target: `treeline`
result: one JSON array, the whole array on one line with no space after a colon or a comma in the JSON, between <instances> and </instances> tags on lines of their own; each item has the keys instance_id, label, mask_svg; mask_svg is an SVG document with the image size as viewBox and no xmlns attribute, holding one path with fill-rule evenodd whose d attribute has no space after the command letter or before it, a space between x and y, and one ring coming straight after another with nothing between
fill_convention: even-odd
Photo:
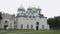
<instances>
[{"instance_id":1,"label":"treeline","mask_svg":"<svg viewBox=\"0 0 60 34\"><path fill-rule=\"evenodd\" d=\"M2 19L2 15L1 17L2 13L1 11L0 14L0 20Z\"/></svg>"},{"instance_id":2,"label":"treeline","mask_svg":"<svg viewBox=\"0 0 60 34\"><path fill-rule=\"evenodd\" d=\"M58 17L51 18L50 17L47 21L48 25L49 23L50 29L56 30L59 30L60 28L60 16L56 16Z\"/></svg>"}]
</instances>

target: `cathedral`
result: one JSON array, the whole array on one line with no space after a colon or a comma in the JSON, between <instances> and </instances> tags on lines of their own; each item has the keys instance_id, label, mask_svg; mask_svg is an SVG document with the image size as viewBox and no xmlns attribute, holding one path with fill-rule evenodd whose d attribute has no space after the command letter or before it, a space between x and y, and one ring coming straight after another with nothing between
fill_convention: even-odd
<instances>
[{"instance_id":1,"label":"cathedral","mask_svg":"<svg viewBox=\"0 0 60 34\"><path fill-rule=\"evenodd\" d=\"M18 11L16 18L17 22L16 20L17 24L17 27L15 28L20 29L27 29L40 30L49 30L49 25L47 23L47 17L44 17L43 13L42 15L41 12L41 8L38 7L37 9L34 5L28 8L27 9L26 11L25 8L23 6L19 7L17 13Z\"/></svg>"},{"instance_id":2,"label":"cathedral","mask_svg":"<svg viewBox=\"0 0 60 34\"><path fill-rule=\"evenodd\" d=\"M4 30L9 29L24 29L37 30L49 30L49 25L47 23L47 17L44 17L43 13L42 15L41 12L41 8L37 7L39 8L35 7L35 5L32 6L28 8L27 9L27 10L22 6L18 8L17 12L17 16L12 15L8 14L4 14L3 12L2 17L2 19L0 25L1 23L0 28L1 29L6 29Z\"/></svg>"}]
</instances>

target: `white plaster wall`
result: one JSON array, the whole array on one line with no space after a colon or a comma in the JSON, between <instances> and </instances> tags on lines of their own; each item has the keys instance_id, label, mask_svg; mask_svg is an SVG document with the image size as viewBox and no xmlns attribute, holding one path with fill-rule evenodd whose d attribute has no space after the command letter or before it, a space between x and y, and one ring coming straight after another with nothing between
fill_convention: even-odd
<instances>
[{"instance_id":1,"label":"white plaster wall","mask_svg":"<svg viewBox=\"0 0 60 34\"><path fill-rule=\"evenodd\" d=\"M12 18L10 21L11 26L10 24L10 29L14 29L14 20Z\"/></svg>"},{"instance_id":2,"label":"white plaster wall","mask_svg":"<svg viewBox=\"0 0 60 34\"><path fill-rule=\"evenodd\" d=\"M14 22L12 21L10 21L10 19L2 19L1 23L2 25L3 30L4 28L4 24L6 20L8 21L8 29L13 28L14 28ZM10 24L11 22L11 26L10 28Z\"/></svg>"},{"instance_id":3,"label":"white plaster wall","mask_svg":"<svg viewBox=\"0 0 60 34\"><path fill-rule=\"evenodd\" d=\"M35 17L35 18L32 17L30 18L28 17L26 19L25 17L20 17L18 18L17 29L21 29L21 24L23 24L23 29L27 29L27 23L29 25L29 29L31 29L31 25L33 25L33 29L35 29L36 30L36 22L39 22L39 30L42 29L42 25L44 25L44 29L49 29L49 25L47 24L47 19L46 18L39 18L39 17ZM30 19L32 18L33 20ZM36 19L35 19L36 18ZM28 20L27 20L28 19Z\"/></svg>"}]
</instances>

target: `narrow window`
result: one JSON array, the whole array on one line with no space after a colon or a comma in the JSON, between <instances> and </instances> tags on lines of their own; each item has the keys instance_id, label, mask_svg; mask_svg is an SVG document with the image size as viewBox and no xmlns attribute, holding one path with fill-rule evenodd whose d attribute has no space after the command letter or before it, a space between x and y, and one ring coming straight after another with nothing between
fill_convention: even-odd
<instances>
[{"instance_id":1,"label":"narrow window","mask_svg":"<svg viewBox=\"0 0 60 34\"><path fill-rule=\"evenodd\" d=\"M7 23L7 21L4 22Z\"/></svg>"},{"instance_id":2,"label":"narrow window","mask_svg":"<svg viewBox=\"0 0 60 34\"><path fill-rule=\"evenodd\" d=\"M31 25L31 29L33 29L33 25Z\"/></svg>"},{"instance_id":3,"label":"narrow window","mask_svg":"<svg viewBox=\"0 0 60 34\"><path fill-rule=\"evenodd\" d=\"M5 21L4 26L5 31L6 30L8 26L8 21Z\"/></svg>"},{"instance_id":4,"label":"narrow window","mask_svg":"<svg viewBox=\"0 0 60 34\"><path fill-rule=\"evenodd\" d=\"M39 25L39 22L37 22L36 25Z\"/></svg>"},{"instance_id":5,"label":"narrow window","mask_svg":"<svg viewBox=\"0 0 60 34\"><path fill-rule=\"evenodd\" d=\"M36 21L36 18L35 19Z\"/></svg>"},{"instance_id":6,"label":"narrow window","mask_svg":"<svg viewBox=\"0 0 60 34\"><path fill-rule=\"evenodd\" d=\"M33 18L35 18L34 16Z\"/></svg>"},{"instance_id":7,"label":"narrow window","mask_svg":"<svg viewBox=\"0 0 60 34\"><path fill-rule=\"evenodd\" d=\"M14 23L15 24L16 24L15 20Z\"/></svg>"},{"instance_id":8,"label":"narrow window","mask_svg":"<svg viewBox=\"0 0 60 34\"><path fill-rule=\"evenodd\" d=\"M27 29L29 29L29 25L27 25Z\"/></svg>"},{"instance_id":9,"label":"narrow window","mask_svg":"<svg viewBox=\"0 0 60 34\"><path fill-rule=\"evenodd\" d=\"M16 29L16 22L14 20L14 29Z\"/></svg>"},{"instance_id":10,"label":"narrow window","mask_svg":"<svg viewBox=\"0 0 60 34\"><path fill-rule=\"evenodd\" d=\"M31 18L31 16L28 17Z\"/></svg>"},{"instance_id":11,"label":"narrow window","mask_svg":"<svg viewBox=\"0 0 60 34\"><path fill-rule=\"evenodd\" d=\"M44 29L44 25L42 25L42 29Z\"/></svg>"},{"instance_id":12,"label":"narrow window","mask_svg":"<svg viewBox=\"0 0 60 34\"><path fill-rule=\"evenodd\" d=\"M23 25L21 23L21 29L23 29Z\"/></svg>"}]
</instances>

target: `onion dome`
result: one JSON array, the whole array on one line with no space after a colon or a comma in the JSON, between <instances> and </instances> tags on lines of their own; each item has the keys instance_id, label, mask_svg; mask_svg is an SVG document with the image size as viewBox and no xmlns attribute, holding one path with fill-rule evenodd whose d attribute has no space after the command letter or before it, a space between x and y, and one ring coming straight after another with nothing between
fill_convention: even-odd
<instances>
[{"instance_id":1,"label":"onion dome","mask_svg":"<svg viewBox=\"0 0 60 34\"><path fill-rule=\"evenodd\" d=\"M21 5L18 9L18 11L25 11L24 7Z\"/></svg>"}]
</instances>

